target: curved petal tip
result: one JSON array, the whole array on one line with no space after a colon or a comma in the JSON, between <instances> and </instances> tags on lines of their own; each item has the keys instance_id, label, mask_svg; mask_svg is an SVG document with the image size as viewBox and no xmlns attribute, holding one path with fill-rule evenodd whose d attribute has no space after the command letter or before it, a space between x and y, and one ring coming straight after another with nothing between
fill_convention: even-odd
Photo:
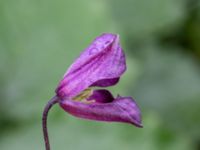
<instances>
[{"instance_id":1,"label":"curved petal tip","mask_svg":"<svg viewBox=\"0 0 200 150\"><path fill-rule=\"evenodd\" d=\"M135 102L131 97L119 97L117 98L111 102L107 103L98 103L94 102L84 103L79 101L65 100L64 100L60 102L60 106L67 112L74 116L81 118L99 121L118 122L120 122L129 123L141 128L142 127L140 110L136 103Z\"/></svg>"}]
</instances>

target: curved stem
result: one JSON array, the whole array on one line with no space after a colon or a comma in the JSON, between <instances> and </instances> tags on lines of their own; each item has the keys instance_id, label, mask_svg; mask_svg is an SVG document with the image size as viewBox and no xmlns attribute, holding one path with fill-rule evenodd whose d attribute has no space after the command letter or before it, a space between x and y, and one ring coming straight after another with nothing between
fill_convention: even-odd
<instances>
[{"instance_id":1,"label":"curved stem","mask_svg":"<svg viewBox=\"0 0 200 150\"><path fill-rule=\"evenodd\" d=\"M58 102L58 97L56 96L54 96L47 104L44 109L42 119L43 132L45 145L46 150L50 150L50 146L48 134L47 123L47 119L48 113L52 106Z\"/></svg>"}]
</instances>

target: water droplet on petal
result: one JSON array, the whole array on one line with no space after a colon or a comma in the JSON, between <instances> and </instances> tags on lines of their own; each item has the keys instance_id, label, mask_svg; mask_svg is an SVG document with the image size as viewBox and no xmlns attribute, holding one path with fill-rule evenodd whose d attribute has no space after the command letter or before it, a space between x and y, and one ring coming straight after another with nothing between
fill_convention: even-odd
<instances>
[{"instance_id":1,"label":"water droplet on petal","mask_svg":"<svg viewBox=\"0 0 200 150\"><path fill-rule=\"evenodd\" d=\"M92 48L89 52L89 55L93 55L99 52L100 51L96 48Z\"/></svg>"},{"instance_id":2,"label":"water droplet on petal","mask_svg":"<svg viewBox=\"0 0 200 150\"><path fill-rule=\"evenodd\" d=\"M106 40L105 45L108 45L110 42L111 41L107 41Z\"/></svg>"}]
</instances>

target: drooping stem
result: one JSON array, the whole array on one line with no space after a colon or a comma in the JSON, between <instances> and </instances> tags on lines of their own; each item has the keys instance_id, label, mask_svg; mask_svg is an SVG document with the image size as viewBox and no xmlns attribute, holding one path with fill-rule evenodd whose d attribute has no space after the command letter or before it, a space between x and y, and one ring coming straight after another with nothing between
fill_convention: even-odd
<instances>
[{"instance_id":1,"label":"drooping stem","mask_svg":"<svg viewBox=\"0 0 200 150\"><path fill-rule=\"evenodd\" d=\"M54 96L47 104L44 109L42 119L43 132L45 145L46 150L50 150L50 146L48 133L47 124L47 119L48 113L52 106L58 102L58 97L56 96Z\"/></svg>"}]
</instances>

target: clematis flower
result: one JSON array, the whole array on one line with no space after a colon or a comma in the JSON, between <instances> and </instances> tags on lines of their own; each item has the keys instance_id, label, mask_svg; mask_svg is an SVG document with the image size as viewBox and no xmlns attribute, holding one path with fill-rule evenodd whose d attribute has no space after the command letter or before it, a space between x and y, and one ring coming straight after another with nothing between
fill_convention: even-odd
<instances>
[{"instance_id":1,"label":"clematis flower","mask_svg":"<svg viewBox=\"0 0 200 150\"><path fill-rule=\"evenodd\" d=\"M138 127L142 127L140 110L138 106L133 98L120 96L115 97L107 90L102 88L115 85L119 82L121 75L125 72L126 68L126 61L124 53L119 42L119 36L114 34L106 33L96 38L81 54L69 68L58 85L56 91L56 95L50 102L46 107L47 108L43 115L43 127L47 128L46 127L46 118L48 111L54 103L58 103L65 111L74 116L81 118L93 120L97 121L118 122L122 122L132 124ZM45 139L46 147L49 147L48 140L48 134L44 131L44 135ZM99 86L102 89L98 89Z\"/></svg>"},{"instance_id":2,"label":"clematis flower","mask_svg":"<svg viewBox=\"0 0 200 150\"><path fill-rule=\"evenodd\" d=\"M130 97L123 97L119 96L114 98L110 92L106 90L93 90L93 87L105 87L115 85L119 80L121 76L126 70L126 65L125 56L119 42L119 35L108 34L103 34L95 39L90 45L78 58L70 67L59 84L56 90L57 95L60 99L60 106L67 112L77 117L95 120L102 121L110 121L125 122L133 124L137 126L137 127L141 127L141 122L140 111L135 101Z\"/></svg>"}]
</instances>

